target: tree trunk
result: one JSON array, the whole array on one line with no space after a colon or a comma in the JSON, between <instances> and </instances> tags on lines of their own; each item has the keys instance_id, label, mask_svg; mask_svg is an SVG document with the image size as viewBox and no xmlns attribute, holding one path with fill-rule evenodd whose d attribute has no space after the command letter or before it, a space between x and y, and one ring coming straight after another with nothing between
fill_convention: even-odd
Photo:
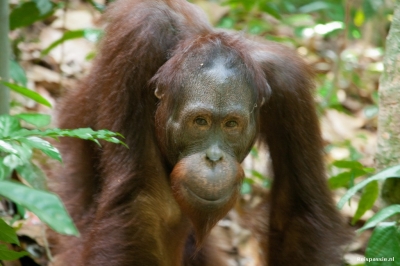
<instances>
[{"instance_id":1,"label":"tree trunk","mask_svg":"<svg viewBox=\"0 0 400 266\"><path fill-rule=\"evenodd\" d=\"M9 40L8 36L9 28L9 4L7 0L0 0L0 76L1 80L8 81L9 73ZM0 83L0 115L9 113L9 89L4 85Z\"/></svg>"},{"instance_id":2,"label":"tree trunk","mask_svg":"<svg viewBox=\"0 0 400 266\"><path fill-rule=\"evenodd\" d=\"M376 158L377 168L381 170L390 166L400 164L400 48L399 44L400 34L400 1L396 0L395 9L391 26L386 42L386 51L384 59L384 70L380 79L379 94L380 101L379 106L378 131L378 144ZM389 204L400 203L400 179L388 179L384 184L382 191L382 198Z\"/></svg>"}]
</instances>

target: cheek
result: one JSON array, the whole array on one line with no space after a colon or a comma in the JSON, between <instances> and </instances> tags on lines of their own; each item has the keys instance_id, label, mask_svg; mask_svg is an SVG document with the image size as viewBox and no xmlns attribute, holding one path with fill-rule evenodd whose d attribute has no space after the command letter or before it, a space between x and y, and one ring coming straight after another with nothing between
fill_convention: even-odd
<instances>
[{"instance_id":1,"label":"cheek","mask_svg":"<svg viewBox=\"0 0 400 266\"><path fill-rule=\"evenodd\" d=\"M170 158L175 165L178 159L190 154L197 152L205 148L206 143L210 133L209 130L201 130L194 128L192 124L187 124L176 121L174 119L170 118L167 123L166 128L166 140L168 152L170 153L173 158Z\"/></svg>"},{"instance_id":2,"label":"cheek","mask_svg":"<svg viewBox=\"0 0 400 266\"><path fill-rule=\"evenodd\" d=\"M225 141L233 152L235 156L238 160L240 162L242 162L245 158L254 144L256 139L257 133L257 127L254 125L250 125L249 127L237 134L232 134L225 137Z\"/></svg>"}]
</instances>

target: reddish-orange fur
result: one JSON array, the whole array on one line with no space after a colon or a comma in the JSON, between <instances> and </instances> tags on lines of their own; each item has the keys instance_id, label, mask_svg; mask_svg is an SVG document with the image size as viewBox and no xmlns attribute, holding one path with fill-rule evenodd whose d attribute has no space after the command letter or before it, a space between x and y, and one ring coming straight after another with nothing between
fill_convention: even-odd
<instances>
[{"instance_id":1,"label":"reddish-orange fur","mask_svg":"<svg viewBox=\"0 0 400 266\"><path fill-rule=\"evenodd\" d=\"M154 118L158 102L154 92L157 85L171 103L164 116L173 111L174 101L179 95L179 84L187 77L180 64L195 51L223 47L237 53L244 65L247 77L253 81L261 108L258 117L259 141L268 146L271 154L274 178L271 194L269 229L266 225L257 232L264 233L265 241L261 241L262 250L269 266L306 266L339 265L341 258L341 246L349 240L343 222L335 207L326 184L323 161L323 147L312 95L312 72L300 58L283 46L275 43L250 40L236 34L216 31L207 23L201 12L184 0L147 0L118 0L106 13L110 21L98 56L94 62L92 71L79 89L70 93L59 106L59 125L63 128L90 127L94 129L107 129L122 133L129 147L107 143L101 148L87 141L63 138L60 148L64 158L65 165L54 179L54 190L61 196L79 229L81 238L60 237L53 248L57 256L59 265L163 265L167 266L196 265L224 265L212 249L211 241L206 240L199 252L194 257L195 243L190 221L181 211L173 196L169 176L172 170L164 161L165 143L157 132L162 127ZM178 179L182 171L175 170Z\"/></svg>"}]
</instances>

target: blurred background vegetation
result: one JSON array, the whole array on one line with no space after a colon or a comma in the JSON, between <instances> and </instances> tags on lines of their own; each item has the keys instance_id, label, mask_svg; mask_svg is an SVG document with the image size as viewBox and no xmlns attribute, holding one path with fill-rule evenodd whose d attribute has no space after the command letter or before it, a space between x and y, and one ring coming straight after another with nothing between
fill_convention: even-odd
<instances>
[{"instance_id":1,"label":"blurred background vegetation","mask_svg":"<svg viewBox=\"0 0 400 266\"><path fill-rule=\"evenodd\" d=\"M395 3L390 0L336 0L320 1L298 0L195 0L191 2L201 7L215 26L282 43L295 50L315 69L317 86L315 94L326 150L327 173L329 184L349 224L358 232L352 244L345 248L344 265L400 265L400 235L395 214L400 214L399 200L388 203L381 200L382 189L381 180L400 177L398 158L377 166L376 161L379 101L379 80L384 70L384 59L387 35L394 18ZM60 156L47 137L55 138L68 136L119 142L111 132L65 131L55 129L51 120L57 101L66 91L75 89L78 83L88 72L104 27L101 14L110 1L96 0L72 0L68 1L46 0L1 0L0 13L6 13L9 32L0 36L0 58L9 58L0 62L1 87L0 116L0 259L4 265L46 265L51 258L45 238L44 223L60 233L77 234L57 197L46 191L46 173ZM257 221L251 218L257 213L261 198L266 194L272 181L264 162L269 159L255 146L244 163L246 170L246 178L242 188L242 198L233 211L219 223L214 233L223 239L221 247L231 256L231 265L258 266ZM393 262L363 261L364 257L371 258L379 257L396 258ZM4 46L4 39L9 40L9 47ZM389 191L396 183L387 184ZM11 89L11 98L5 92Z\"/></svg>"}]
</instances>

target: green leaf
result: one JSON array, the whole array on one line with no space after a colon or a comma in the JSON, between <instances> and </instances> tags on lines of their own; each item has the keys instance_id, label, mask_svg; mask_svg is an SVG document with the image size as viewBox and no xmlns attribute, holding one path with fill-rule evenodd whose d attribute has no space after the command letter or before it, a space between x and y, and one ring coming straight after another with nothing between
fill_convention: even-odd
<instances>
[{"instance_id":1,"label":"green leaf","mask_svg":"<svg viewBox=\"0 0 400 266\"><path fill-rule=\"evenodd\" d=\"M16 233L14 229L10 226L2 219L0 217L0 241L2 241L8 243L15 244L19 245L19 241Z\"/></svg>"},{"instance_id":2,"label":"green leaf","mask_svg":"<svg viewBox=\"0 0 400 266\"><path fill-rule=\"evenodd\" d=\"M17 167L16 170L19 175L31 186L36 189L42 190L46 190L47 189L46 182L46 177L42 170L36 165L31 162L29 162Z\"/></svg>"},{"instance_id":3,"label":"green leaf","mask_svg":"<svg viewBox=\"0 0 400 266\"><path fill-rule=\"evenodd\" d=\"M255 158L259 158L259 156L258 149L254 147L252 147L250 153L251 156Z\"/></svg>"},{"instance_id":4,"label":"green leaf","mask_svg":"<svg viewBox=\"0 0 400 266\"><path fill-rule=\"evenodd\" d=\"M21 128L18 119L8 115L0 115L0 138L3 138L11 136L14 132L19 131Z\"/></svg>"},{"instance_id":5,"label":"green leaf","mask_svg":"<svg viewBox=\"0 0 400 266\"><path fill-rule=\"evenodd\" d=\"M46 99L36 92L28 89L24 87L14 84L2 81L4 82L1 82L12 90L35 101L46 106L51 107L53 107L51 105Z\"/></svg>"},{"instance_id":6,"label":"green leaf","mask_svg":"<svg viewBox=\"0 0 400 266\"><path fill-rule=\"evenodd\" d=\"M241 187L241 194L250 194L252 190L251 184L248 182L243 182L242 186Z\"/></svg>"},{"instance_id":7,"label":"green leaf","mask_svg":"<svg viewBox=\"0 0 400 266\"><path fill-rule=\"evenodd\" d=\"M34 189L12 181L0 181L0 195L1 195L35 213L40 219L42 221L48 225L57 232L68 235L73 235L78 236L79 234L72 220L66 211L60 199L54 194L44 191Z\"/></svg>"},{"instance_id":8,"label":"green leaf","mask_svg":"<svg viewBox=\"0 0 400 266\"><path fill-rule=\"evenodd\" d=\"M366 257L366 266L380 266L384 265L393 266L400 266L400 260L398 259L400 256L400 236L399 229L394 222L389 223L382 223L376 227L368 243L365 255ZM390 259L390 261L381 261L381 259Z\"/></svg>"},{"instance_id":9,"label":"green leaf","mask_svg":"<svg viewBox=\"0 0 400 266\"><path fill-rule=\"evenodd\" d=\"M218 25L219 28L231 29L235 27L234 26L236 22L234 19L227 17L222 18L219 22Z\"/></svg>"},{"instance_id":10,"label":"green leaf","mask_svg":"<svg viewBox=\"0 0 400 266\"><path fill-rule=\"evenodd\" d=\"M19 157L23 164L29 162L32 156L32 149L23 143L14 141L10 141L12 142L9 142L12 146L17 152L15 153L14 154Z\"/></svg>"},{"instance_id":11,"label":"green leaf","mask_svg":"<svg viewBox=\"0 0 400 266\"><path fill-rule=\"evenodd\" d=\"M20 252L12 251L14 250L9 250L6 245L4 245L0 244L0 260L15 260L24 256L28 256L29 255L28 253L24 251Z\"/></svg>"},{"instance_id":12,"label":"green leaf","mask_svg":"<svg viewBox=\"0 0 400 266\"><path fill-rule=\"evenodd\" d=\"M61 137L72 137L89 140L93 141L99 144L97 139L100 139L117 144L121 144L127 147L127 145L116 137L123 137L121 134L112 132L108 130L99 130L95 131L90 128L82 128L76 129L71 130L65 129L51 129L41 132L39 131L35 132L42 136L44 136L56 138Z\"/></svg>"},{"instance_id":13,"label":"green leaf","mask_svg":"<svg viewBox=\"0 0 400 266\"><path fill-rule=\"evenodd\" d=\"M336 189L342 187L348 187L350 183L350 181L355 179L356 178L364 175L368 173L363 170L359 169L355 169L353 170L347 171L339 174L328 179L328 183L331 189Z\"/></svg>"},{"instance_id":14,"label":"green leaf","mask_svg":"<svg viewBox=\"0 0 400 266\"><path fill-rule=\"evenodd\" d=\"M59 151L47 141L38 137L32 136L28 137L19 139L20 142L25 144L29 147L31 148L35 148L40 150L48 156L61 162L62 160L61 156Z\"/></svg>"},{"instance_id":15,"label":"green leaf","mask_svg":"<svg viewBox=\"0 0 400 266\"><path fill-rule=\"evenodd\" d=\"M367 229L374 227L378 224L392 216L398 214L400 214L400 205L396 205L398 204L394 205L393 205L386 207L378 212L365 223L364 226L357 230L359 232L365 231Z\"/></svg>"},{"instance_id":16,"label":"green leaf","mask_svg":"<svg viewBox=\"0 0 400 266\"><path fill-rule=\"evenodd\" d=\"M9 168L8 166L4 165L3 160L4 162L4 158L0 158L0 181L10 177L13 169Z\"/></svg>"},{"instance_id":17,"label":"green leaf","mask_svg":"<svg viewBox=\"0 0 400 266\"><path fill-rule=\"evenodd\" d=\"M322 1L314 1L309 4L307 4L299 8L299 13L309 13L332 8L332 4Z\"/></svg>"},{"instance_id":18,"label":"green leaf","mask_svg":"<svg viewBox=\"0 0 400 266\"><path fill-rule=\"evenodd\" d=\"M367 185L367 184L376 180L383 180L390 177L393 178L400 178L400 165L395 165L397 166L390 167L382 171L377 174L372 176L367 179L362 181L354 186L354 187L350 188L347 192L340 200L337 205L340 210L348 200L359 190Z\"/></svg>"},{"instance_id":19,"label":"green leaf","mask_svg":"<svg viewBox=\"0 0 400 266\"><path fill-rule=\"evenodd\" d=\"M11 78L13 81L26 87L27 85L27 79L26 74L24 70L19 64L18 62L14 60L10 60L9 62L10 74Z\"/></svg>"},{"instance_id":20,"label":"green leaf","mask_svg":"<svg viewBox=\"0 0 400 266\"><path fill-rule=\"evenodd\" d=\"M84 139L93 141L100 145L97 139L99 139L118 144L121 144L127 147L125 143L118 138L124 138L121 134L112 132L108 130L101 130L95 131L90 128L73 129L73 130L54 128L56 129L49 129L42 131L37 129L29 130L25 129L21 129L12 133L12 136L5 140L6 143L10 144L4 148L9 148L10 145L13 149L17 149L18 156L24 154L24 151L19 151L21 146L29 149L35 148L39 149L49 156L58 160L62 160L57 149L53 147L49 142L36 137L50 137L56 139L60 137L72 137ZM12 141L22 144L20 145L13 145ZM0 117L0 127L1 125L1 115ZM1 133L1 127L0 129L0 135ZM15 119L15 117L11 117Z\"/></svg>"},{"instance_id":21,"label":"green leaf","mask_svg":"<svg viewBox=\"0 0 400 266\"><path fill-rule=\"evenodd\" d=\"M356 161L351 161L341 160L337 160L339 161L335 161L332 165L336 166L338 168L355 169L362 169L363 167L363 166L360 162Z\"/></svg>"},{"instance_id":22,"label":"green leaf","mask_svg":"<svg viewBox=\"0 0 400 266\"><path fill-rule=\"evenodd\" d=\"M0 140L0 151L2 151L7 153L11 153L15 154L18 153L18 150L17 150L9 143L2 140Z\"/></svg>"},{"instance_id":23,"label":"green leaf","mask_svg":"<svg viewBox=\"0 0 400 266\"><path fill-rule=\"evenodd\" d=\"M94 7L95 7L96 10L100 12L104 12L104 11L106 7L106 6L96 2L92 0L88 0L90 4Z\"/></svg>"},{"instance_id":24,"label":"green leaf","mask_svg":"<svg viewBox=\"0 0 400 266\"><path fill-rule=\"evenodd\" d=\"M51 15L55 10L54 8L55 6L51 1L47 0L34 0L30 1L24 2L12 10L12 11L9 17L10 29L13 30L17 28L26 26L30 25L36 21L41 20Z\"/></svg>"},{"instance_id":25,"label":"green leaf","mask_svg":"<svg viewBox=\"0 0 400 266\"><path fill-rule=\"evenodd\" d=\"M352 222L353 226L364 214L364 213L372 208L375 202L379 195L379 186L377 181L374 181L368 184L367 184L363 191L362 195L359 202L357 210L353 218L352 217Z\"/></svg>"},{"instance_id":26,"label":"green leaf","mask_svg":"<svg viewBox=\"0 0 400 266\"><path fill-rule=\"evenodd\" d=\"M11 169L15 169L18 166L23 165L24 162L22 161L20 157L14 154L11 154L4 157L3 164Z\"/></svg>"},{"instance_id":27,"label":"green leaf","mask_svg":"<svg viewBox=\"0 0 400 266\"><path fill-rule=\"evenodd\" d=\"M348 171L339 174L335 176L330 177L328 180L328 184L331 190L332 189L337 189L343 187L347 187L352 177L352 173Z\"/></svg>"},{"instance_id":28,"label":"green leaf","mask_svg":"<svg viewBox=\"0 0 400 266\"><path fill-rule=\"evenodd\" d=\"M49 125L51 121L51 116L49 115L34 113L23 113L13 116L16 117L24 121L37 127L43 127Z\"/></svg>"},{"instance_id":29,"label":"green leaf","mask_svg":"<svg viewBox=\"0 0 400 266\"><path fill-rule=\"evenodd\" d=\"M50 44L47 48L42 51L42 55L46 55L53 49L57 46L65 42L65 41L80 38L85 38L90 41L92 42L96 42L99 40L103 33L103 31L98 29L84 29L82 30L68 31L64 33L62 37L59 39Z\"/></svg>"},{"instance_id":30,"label":"green leaf","mask_svg":"<svg viewBox=\"0 0 400 266\"><path fill-rule=\"evenodd\" d=\"M277 19L281 19L280 11L276 4L268 2L261 5L261 10L276 18Z\"/></svg>"},{"instance_id":31,"label":"green leaf","mask_svg":"<svg viewBox=\"0 0 400 266\"><path fill-rule=\"evenodd\" d=\"M259 172L255 170L251 170L251 174L252 176L257 178L261 180L263 180L267 178L262 174Z\"/></svg>"},{"instance_id":32,"label":"green leaf","mask_svg":"<svg viewBox=\"0 0 400 266\"><path fill-rule=\"evenodd\" d=\"M53 3L51 1L47 0L33 0L36 4L36 6L39 11L41 16L45 15L52 11L53 5Z\"/></svg>"}]
</instances>

